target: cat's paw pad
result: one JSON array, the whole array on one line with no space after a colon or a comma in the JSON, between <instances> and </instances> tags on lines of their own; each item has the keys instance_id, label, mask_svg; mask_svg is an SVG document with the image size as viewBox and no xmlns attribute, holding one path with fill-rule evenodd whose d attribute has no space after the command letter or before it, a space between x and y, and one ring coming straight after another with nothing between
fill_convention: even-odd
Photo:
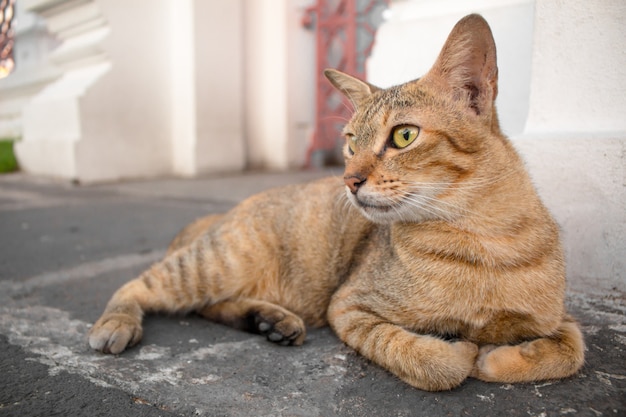
<instances>
[{"instance_id":1,"label":"cat's paw pad","mask_svg":"<svg viewBox=\"0 0 626 417\"><path fill-rule=\"evenodd\" d=\"M94 325L91 330L89 336L89 345L94 349L105 353L118 354L125 350L126 347L133 346L141 340L142 334L141 323L134 318L127 315L119 314L102 316Z\"/></svg>"},{"instance_id":2,"label":"cat's paw pad","mask_svg":"<svg viewBox=\"0 0 626 417\"><path fill-rule=\"evenodd\" d=\"M255 317L255 321L256 327L259 333L266 336L269 341L283 345L302 345L306 336L306 329L303 321L297 316L291 313L276 310L274 311L265 311L257 313Z\"/></svg>"}]
</instances>

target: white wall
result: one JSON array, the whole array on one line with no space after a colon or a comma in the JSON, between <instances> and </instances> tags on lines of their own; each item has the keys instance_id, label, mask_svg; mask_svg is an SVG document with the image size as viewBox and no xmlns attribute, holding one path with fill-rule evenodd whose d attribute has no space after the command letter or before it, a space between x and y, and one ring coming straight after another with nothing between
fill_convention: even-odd
<instances>
[{"instance_id":1,"label":"white wall","mask_svg":"<svg viewBox=\"0 0 626 417\"><path fill-rule=\"evenodd\" d=\"M626 3L618 0L570 0L566 3L548 0L537 0L529 114L524 134L514 138L514 142L525 158L542 197L559 221L564 239L571 287L588 292L617 290L626 293L626 53Z\"/></svg>"},{"instance_id":2,"label":"white wall","mask_svg":"<svg viewBox=\"0 0 626 417\"><path fill-rule=\"evenodd\" d=\"M585 1L581 0L555 1L537 0L536 24L532 68L533 73L530 110L525 132L626 132L626 3L620 0L603 0Z\"/></svg>"}]
</instances>

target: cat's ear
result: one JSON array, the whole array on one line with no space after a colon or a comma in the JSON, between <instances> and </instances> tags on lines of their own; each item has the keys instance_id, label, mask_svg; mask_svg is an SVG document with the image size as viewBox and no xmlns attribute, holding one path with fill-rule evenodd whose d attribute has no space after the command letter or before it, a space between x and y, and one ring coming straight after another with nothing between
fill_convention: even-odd
<instances>
[{"instance_id":1,"label":"cat's ear","mask_svg":"<svg viewBox=\"0 0 626 417\"><path fill-rule=\"evenodd\" d=\"M324 74L331 84L341 92L351 101L355 108L355 109L359 107L361 103L379 88L368 83L337 70L333 69L324 69Z\"/></svg>"},{"instance_id":2,"label":"cat's ear","mask_svg":"<svg viewBox=\"0 0 626 417\"><path fill-rule=\"evenodd\" d=\"M478 115L489 112L497 95L498 89L498 73L495 43L489 25L483 17L477 14L472 14L463 18L454 26L433 67L426 76L435 77L446 83L456 92L455 96L468 102L469 108Z\"/></svg>"}]
</instances>

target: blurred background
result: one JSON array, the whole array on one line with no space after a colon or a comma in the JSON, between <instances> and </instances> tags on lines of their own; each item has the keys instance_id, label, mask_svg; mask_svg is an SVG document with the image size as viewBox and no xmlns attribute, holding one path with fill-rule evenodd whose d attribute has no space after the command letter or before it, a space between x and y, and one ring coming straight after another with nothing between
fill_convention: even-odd
<instances>
[{"instance_id":1,"label":"blurred background","mask_svg":"<svg viewBox=\"0 0 626 417\"><path fill-rule=\"evenodd\" d=\"M524 157L541 194L565 231L565 244L570 260L570 274L598 283L598 290L619 289L626 292L626 169L626 2L619 0L100 0L0 0L2 44L0 52L12 47L10 64L4 56L0 84L0 160L15 158L11 166L29 175L51 177L82 184L167 176L191 177L255 169L282 171L341 163L339 130L351 111L323 78L322 68L335 67L385 87L417 78L430 68L453 25L465 14L479 12L490 22L497 44L500 82L497 103L502 126Z\"/></svg>"}]
</instances>

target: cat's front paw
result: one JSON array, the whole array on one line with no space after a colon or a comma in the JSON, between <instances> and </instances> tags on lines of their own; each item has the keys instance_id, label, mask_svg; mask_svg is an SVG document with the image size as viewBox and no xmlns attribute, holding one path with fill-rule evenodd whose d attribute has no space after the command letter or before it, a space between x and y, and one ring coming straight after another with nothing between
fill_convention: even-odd
<instances>
[{"instance_id":1,"label":"cat's front paw","mask_svg":"<svg viewBox=\"0 0 626 417\"><path fill-rule=\"evenodd\" d=\"M479 353L479 349L477 345L473 343L465 341L461 341L452 343L452 347L456 354L455 357L459 372L458 375L459 376L458 383L459 384L471 374L474 368L477 357Z\"/></svg>"},{"instance_id":2,"label":"cat's front paw","mask_svg":"<svg viewBox=\"0 0 626 417\"><path fill-rule=\"evenodd\" d=\"M119 354L127 348L134 345L140 341L142 337L142 331L141 322L131 316L124 314L103 315L94 325L91 330L89 336L89 345L94 349L104 353Z\"/></svg>"},{"instance_id":3,"label":"cat's front paw","mask_svg":"<svg viewBox=\"0 0 626 417\"><path fill-rule=\"evenodd\" d=\"M519 347L515 346L505 346L487 345L481 347L473 370L471 376L484 381L493 382L501 381L505 382L503 375L506 363L512 358L520 362L522 358L519 355Z\"/></svg>"},{"instance_id":4,"label":"cat's front paw","mask_svg":"<svg viewBox=\"0 0 626 417\"><path fill-rule=\"evenodd\" d=\"M469 376L472 371L478 352L478 347L473 343L464 341L460 342L450 343L442 341L441 349L432 355L422 369L416 374L416 378L412 380L407 380L410 384L420 389L428 391L447 391L457 387Z\"/></svg>"}]
</instances>

